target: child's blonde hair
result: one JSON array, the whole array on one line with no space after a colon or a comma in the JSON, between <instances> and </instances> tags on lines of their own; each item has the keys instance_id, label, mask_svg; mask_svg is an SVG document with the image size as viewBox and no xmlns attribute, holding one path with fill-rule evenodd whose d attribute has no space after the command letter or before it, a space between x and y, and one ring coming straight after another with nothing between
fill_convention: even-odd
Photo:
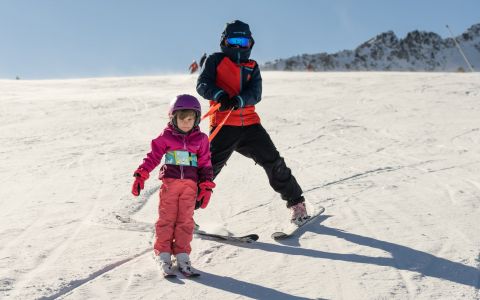
<instances>
[{"instance_id":1,"label":"child's blonde hair","mask_svg":"<svg viewBox=\"0 0 480 300\"><path fill-rule=\"evenodd\" d=\"M181 120L184 120L186 118L192 116L190 117L196 118L197 116L197 112L195 110L189 109L185 109L187 110L179 110L175 112L175 116L179 116L177 117Z\"/></svg>"}]
</instances>

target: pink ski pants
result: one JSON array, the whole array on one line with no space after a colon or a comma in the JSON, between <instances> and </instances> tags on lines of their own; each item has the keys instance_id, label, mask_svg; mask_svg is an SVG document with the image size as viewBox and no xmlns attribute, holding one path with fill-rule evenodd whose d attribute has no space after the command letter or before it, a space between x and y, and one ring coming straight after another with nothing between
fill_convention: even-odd
<instances>
[{"instance_id":1,"label":"pink ski pants","mask_svg":"<svg viewBox=\"0 0 480 300\"><path fill-rule=\"evenodd\" d=\"M191 250L190 244L193 237L194 221L193 217L197 193L197 183L189 179L178 179L164 178L160 191L159 216L156 226L156 238L154 246L154 250L157 255L162 252L166 252L174 254L183 253L190 254Z\"/></svg>"}]
</instances>

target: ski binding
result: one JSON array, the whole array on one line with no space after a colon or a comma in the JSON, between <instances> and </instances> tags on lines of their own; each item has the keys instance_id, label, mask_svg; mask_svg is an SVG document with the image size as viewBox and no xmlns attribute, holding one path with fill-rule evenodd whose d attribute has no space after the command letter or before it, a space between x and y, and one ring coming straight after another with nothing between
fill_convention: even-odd
<instances>
[{"instance_id":1,"label":"ski binding","mask_svg":"<svg viewBox=\"0 0 480 300\"><path fill-rule=\"evenodd\" d=\"M320 207L320 209L307 219L306 222L290 231L285 232L279 231L280 232L275 232L270 236L275 240L283 240L295 235L300 229L316 220L317 219L322 215L325 210L325 208L324 207Z\"/></svg>"}]
</instances>

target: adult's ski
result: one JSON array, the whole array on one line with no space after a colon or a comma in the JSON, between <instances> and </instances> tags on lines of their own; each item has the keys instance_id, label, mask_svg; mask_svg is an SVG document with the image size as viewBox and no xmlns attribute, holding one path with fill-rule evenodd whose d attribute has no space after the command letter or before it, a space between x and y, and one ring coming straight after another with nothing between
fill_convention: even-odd
<instances>
[{"instance_id":1,"label":"adult's ski","mask_svg":"<svg viewBox=\"0 0 480 300\"><path fill-rule=\"evenodd\" d=\"M260 237L256 234L250 234L243 236L224 235L211 233L201 230L199 225L195 223L194 233L199 236L207 237L218 240L222 240L226 241L244 243L251 243L257 241ZM123 224L136 225L142 227L152 227L153 225L149 223L143 222L139 222L129 217L124 217L118 214L115 214L116 219L120 221Z\"/></svg>"},{"instance_id":2,"label":"adult's ski","mask_svg":"<svg viewBox=\"0 0 480 300\"><path fill-rule=\"evenodd\" d=\"M246 243L251 243L257 241L260 237L256 234L250 234L243 236L239 236L225 235L209 233L198 229L193 232L197 235L207 237L214 239L233 242Z\"/></svg>"}]
</instances>

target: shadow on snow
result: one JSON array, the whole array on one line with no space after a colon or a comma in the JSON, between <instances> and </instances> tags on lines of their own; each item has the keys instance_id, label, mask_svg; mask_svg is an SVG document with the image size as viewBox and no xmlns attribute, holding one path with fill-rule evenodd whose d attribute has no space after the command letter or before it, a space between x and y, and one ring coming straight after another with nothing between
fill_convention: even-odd
<instances>
[{"instance_id":1,"label":"shadow on snow","mask_svg":"<svg viewBox=\"0 0 480 300\"><path fill-rule=\"evenodd\" d=\"M247 297L254 299L278 299L283 300L291 299L295 300L312 299L310 298L300 297L288 294L272 288L263 287L263 286L252 283L250 283L225 276L221 276L206 272L202 271L201 279L195 281L200 284L201 284L229 292Z\"/></svg>"},{"instance_id":2,"label":"shadow on snow","mask_svg":"<svg viewBox=\"0 0 480 300\"><path fill-rule=\"evenodd\" d=\"M476 288L480 288L480 272L477 268L469 266L438 257L431 254L400 245L364 236L325 226L319 224L330 216L326 215L321 217L319 222L308 225L298 233L298 237L306 231L324 235L328 235L337 237L356 244L379 249L390 253L392 257L373 257L362 255L333 253L296 247L299 245L298 239L291 239L282 241L283 245L258 242L251 244L245 245L245 247L267 251L291 255L299 255L317 258L383 266L420 273L422 275L442 279Z\"/></svg>"}]
</instances>

